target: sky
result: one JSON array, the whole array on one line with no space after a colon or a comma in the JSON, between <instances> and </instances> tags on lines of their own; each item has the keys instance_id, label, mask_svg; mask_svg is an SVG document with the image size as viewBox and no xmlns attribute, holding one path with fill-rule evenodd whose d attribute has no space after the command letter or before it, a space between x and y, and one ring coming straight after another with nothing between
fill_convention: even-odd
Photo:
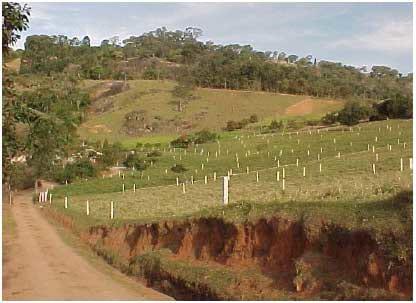
<instances>
[{"instance_id":1,"label":"sky","mask_svg":"<svg viewBox=\"0 0 416 303\"><path fill-rule=\"evenodd\" d=\"M76 36L81 39L85 34L89 36L93 45L99 45L102 40L118 35L121 40L133 35L137 36L163 26L170 30L183 30L190 25L204 30L200 40L206 41L210 40L217 44L251 44L255 50L284 52L288 54L295 54L301 57L311 55L318 60L329 60L359 67L363 66L386 65L405 73L412 72L412 49L413 43L412 22L412 3L107 3L52 3L30 3L31 11L29 29L22 34L22 38L15 47L23 48L25 38L29 35L39 34Z\"/></svg>"}]
</instances>

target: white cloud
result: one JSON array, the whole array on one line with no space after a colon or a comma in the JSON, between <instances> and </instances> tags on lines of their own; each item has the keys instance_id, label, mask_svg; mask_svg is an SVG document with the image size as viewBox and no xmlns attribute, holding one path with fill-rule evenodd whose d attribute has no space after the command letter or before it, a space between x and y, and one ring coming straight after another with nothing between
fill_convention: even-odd
<instances>
[{"instance_id":1,"label":"white cloud","mask_svg":"<svg viewBox=\"0 0 416 303\"><path fill-rule=\"evenodd\" d=\"M352 37L340 39L335 41L330 44L330 48L338 49L339 48L345 48L355 50L366 50L402 53L408 52L412 50L413 43L412 22L410 21L392 21L386 24L373 24L374 29L365 33L357 33Z\"/></svg>"}]
</instances>

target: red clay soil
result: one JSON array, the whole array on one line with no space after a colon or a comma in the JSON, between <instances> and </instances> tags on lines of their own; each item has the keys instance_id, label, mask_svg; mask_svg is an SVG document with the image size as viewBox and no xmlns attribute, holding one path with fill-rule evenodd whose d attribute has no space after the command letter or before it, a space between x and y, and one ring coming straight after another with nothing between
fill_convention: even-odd
<instances>
[{"instance_id":1,"label":"red clay soil","mask_svg":"<svg viewBox=\"0 0 416 303\"><path fill-rule=\"evenodd\" d=\"M314 112L315 107L316 107L318 103L319 105L326 104L330 105L339 103L339 101L329 100L314 100L310 98L308 98L294 104L290 106L285 110L285 114L287 115L294 116L301 116L310 114Z\"/></svg>"},{"instance_id":2,"label":"red clay soil","mask_svg":"<svg viewBox=\"0 0 416 303\"><path fill-rule=\"evenodd\" d=\"M130 287L120 281L120 279L128 279L115 270L110 276L94 267L62 241L54 228L42 216L32 203L32 191L19 192L15 197L14 204L10 209L16 225L16 234L15 238L7 237L3 239L3 300L165 300L170 298L133 280L135 287ZM119 279L113 280L114 275L118 275Z\"/></svg>"},{"instance_id":3,"label":"red clay soil","mask_svg":"<svg viewBox=\"0 0 416 303\"><path fill-rule=\"evenodd\" d=\"M120 227L97 226L82 235L83 239L93 247L103 247L109 251L113 251L126 260L133 258L149 251L167 248L179 259L212 262L232 268L251 267L260 268L265 275L276 279L276 287L282 287L289 291L307 292L314 288L319 292L316 286L303 283L297 283L296 261L302 261L303 256L312 251L328 264L336 264L336 266L320 266L325 270L335 267L337 272L325 272L330 279L344 277L350 282L365 289L376 288L411 297L411 266L400 264L392 265L369 233L365 231L349 231L339 228L323 225L318 234L313 236L307 235L305 227L301 222L294 222L279 218L261 219L256 222L248 222L240 224L228 223L216 218L202 218L183 222L163 222L156 224L139 225L131 224Z\"/></svg>"}]
</instances>

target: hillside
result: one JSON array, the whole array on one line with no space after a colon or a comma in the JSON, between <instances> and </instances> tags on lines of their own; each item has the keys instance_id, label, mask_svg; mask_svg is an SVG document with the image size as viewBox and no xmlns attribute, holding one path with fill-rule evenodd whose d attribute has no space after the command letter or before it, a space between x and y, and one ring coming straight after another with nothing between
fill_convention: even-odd
<instances>
[{"instance_id":1,"label":"hillside","mask_svg":"<svg viewBox=\"0 0 416 303\"><path fill-rule=\"evenodd\" d=\"M88 80L83 82L83 87L90 93L92 104L89 109L87 121L80 126L78 132L82 138L87 138L91 140L102 140L106 138L111 142L119 141L127 143L140 137L155 140L164 140L180 133L188 133L203 129L209 129L219 131L224 127L229 120L239 121L249 117L254 114L258 116L260 122L268 123L272 119L292 119L297 116L306 119L317 118L328 112L342 108L342 102L324 99L317 99L306 96L299 96L261 92L199 88L195 90L193 99L184 106L183 112L177 111L177 106L172 103L173 99L171 92L176 82L168 81L140 80L128 81L128 87L123 89L123 82L100 81Z\"/></svg>"}]
</instances>

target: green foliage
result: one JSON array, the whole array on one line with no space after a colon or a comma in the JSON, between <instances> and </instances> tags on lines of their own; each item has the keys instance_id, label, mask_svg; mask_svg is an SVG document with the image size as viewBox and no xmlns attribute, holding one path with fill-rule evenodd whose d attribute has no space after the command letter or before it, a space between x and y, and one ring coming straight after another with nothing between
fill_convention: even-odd
<instances>
[{"instance_id":1,"label":"green foliage","mask_svg":"<svg viewBox=\"0 0 416 303\"><path fill-rule=\"evenodd\" d=\"M2 105L2 170L3 182L10 182L11 166L11 159L16 155L18 151L24 149L19 142L16 132L16 126L19 121L16 114L17 108L16 94L14 90L14 81L6 72L4 64L2 67L3 75L3 83L2 92L3 96ZM2 2L2 9L3 22L2 29L2 44L3 60L8 55L10 46L15 44L20 37L20 32L28 28L28 18L30 14L30 9L25 4L22 8L21 4L13 2Z\"/></svg>"},{"instance_id":2,"label":"green foliage","mask_svg":"<svg viewBox=\"0 0 416 303\"><path fill-rule=\"evenodd\" d=\"M374 107L378 114L380 118L387 117L392 119L395 118L412 118L413 108L413 103L410 97L407 97L400 94L396 94L396 95L378 104L375 104Z\"/></svg>"},{"instance_id":3,"label":"green foliage","mask_svg":"<svg viewBox=\"0 0 416 303\"><path fill-rule=\"evenodd\" d=\"M346 103L344 107L338 114L338 121L343 124L349 125L353 125L357 124L360 120L368 119L370 116L372 111L370 107L362 104L361 102L357 101L353 100L355 101L350 101Z\"/></svg>"},{"instance_id":4,"label":"green foliage","mask_svg":"<svg viewBox=\"0 0 416 303\"><path fill-rule=\"evenodd\" d=\"M134 58L134 66L140 62L144 66L139 73L127 64L128 74L135 79L166 79L179 80L180 85L173 91L174 103L190 102L189 87L195 86L214 88L262 90L263 91L308 95L320 97L341 98L360 97L378 100L388 98L398 91L403 95L411 95L412 75L403 76L393 69L383 66L374 66L369 76L364 74L362 69L327 61L323 61L312 63L312 55L299 59L297 55L274 52L273 58L269 52L262 52L255 50L249 45L216 45L212 43L204 43L197 40L198 35L193 36L185 31L169 31L163 27L139 36L132 36L124 41L124 47L105 39L100 47L90 47L89 42L79 43L79 39L75 37L71 39L65 36L29 36L26 41L21 72L47 73L64 70L70 64L78 66L80 75L90 79L120 78L120 74L112 71L124 60Z\"/></svg>"},{"instance_id":5,"label":"green foliage","mask_svg":"<svg viewBox=\"0 0 416 303\"><path fill-rule=\"evenodd\" d=\"M65 165L64 169L60 171L54 172L54 176L55 180L61 183L65 183L65 181L71 182L78 178L84 179L85 178L91 178L97 176L97 170L95 166L91 163L89 159L83 159L78 160L73 163L69 163Z\"/></svg>"},{"instance_id":6,"label":"green foliage","mask_svg":"<svg viewBox=\"0 0 416 303\"><path fill-rule=\"evenodd\" d=\"M272 120L269 126L269 129L272 130L278 130L282 129L284 125L283 122L283 121Z\"/></svg>"},{"instance_id":7,"label":"green foliage","mask_svg":"<svg viewBox=\"0 0 416 303\"><path fill-rule=\"evenodd\" d=\"M153 151L152 151L148 153L147 152L147 157L158 157L162 156L162 153L159 151L155 150Z\"/></svg>"},{"instance_id":8,"label":"green foliage","mask_svg":"<svg viewBox=\"0 0 416 303\"><path fill-rule=\"evenodd\" d=\"M175 165L171 167L171 170L176 173L182 173L188 170L188 169L185 168L184 165L180 164L175 164Z\"/></svg>"},{"instance_id":9,"label":"green foliage","mask_svg":"<svg viewBox=\"0 0 416 303\"><path fill-rule=\"evenodd\" d=\"M143 159L140 159L139 155L136 153L132 154L129 154L123 163L124 165L125 166L129 168L133 168L139 171L143 171L143 170L147 169L148 165Z\"/></svg>"},{"instance_id":10,"label":"green foliage","mask_svg":"<svg viewBox=\"0 0 416 303\"><path fill-rule=\"evenodd\" d=\"M103 154L102 159L102 163L106 166L111 166L115 164L122 156L122 150L121 145L117 143L113 144L108 143L106 139L103 144L102 152Z\"/></svg>"},{"instance_id":11,"label":"green foliage","mask_svg":"<svg viewBox=\"0 0 416 303\"><path fill-rule=\"evenodd\" d=\"M185 135L183 135L178 138L170 142L170 144L172 147L181 148L186 148L192 143L191 139L187 136Z\"/></svg>"},{"instance_id":12,"label":"green foliage","mask_svg":"<svg viewBox=\"0 0 416 303\"><path fill-rule=\"evenodd\" d=\"M331 125L337 122L338 120L338 112L333 112L331 113L327 113L321 120L323 124L327 125Z\"/></svg>"},{"instance_id":13,"label":"green foliage","mask_svg":"<svg viewBox=\"0 0 416 303\"><path fill-rule=\"evenodd\" d=\"M10 46L15 44L20 37L19 32L26 30L28 27L29 18L30 14L30 8L26 4L22 6L20 3L12 2L2 2L2 14L3 18L2 33L2 47L3 55L7 54Z\"/></svg>"},{"instance_id":14,"label":"green foliage","mask_svg":"<svg viewBox=\"0 0 416 303\"><path fill-rule=\"evenodd\" d=\"M203 130L190 135L183 135L178 138L174 140L170 143L172 147L182 148L186 148L191 144L201 144L211 142L213 142L219 139L219 135L213 132L211 132L207 130Z\"/></svg>"},{"instance_id":15,"label":"green foliage","mask_svg":"<svg viewBox=\"0 0 416 303\"><path fill-rule=\"evenodd\" d=\"M17 189L23 190L26 189L31 188L34 186L35 182L35 177L33 173L32 169L25 164L21 163L16 163L11 165L11 173L10 184L12 188Z\"/></svg>"},{"instance_id":16,"label":"green foliage","mask_svg":"<svg viewBox=\"0 0 416 303\"><path fill-rule=\"evenodd\" d=\"M191 136L191 141L196 144L201 144L211 142L213 142L220 138L219 137L217 134L208 130L204 130L197 132Z\"/></svg>"}]
</instances>

